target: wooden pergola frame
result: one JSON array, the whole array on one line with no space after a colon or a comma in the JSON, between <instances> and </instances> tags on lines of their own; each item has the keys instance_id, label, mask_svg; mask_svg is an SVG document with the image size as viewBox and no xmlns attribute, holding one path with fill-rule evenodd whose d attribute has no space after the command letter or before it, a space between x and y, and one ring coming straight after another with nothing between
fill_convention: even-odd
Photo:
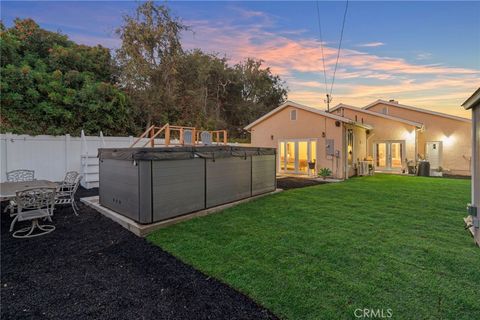
<instances>
[{"instance_id":1,"label":"wooden pergola frame","mask_svg":"<svg viewBox=\"0 0 480 320\"><path fill-rule=\"evenodd\" d=\"M207 131L212 135L212 142L214 142L218 145L219 144L227 144L227 130L212 130L214 131L202 130L197 129L194 127L190 127L170 125L168 123L161 127L153 125L148 128L141 136L136 139L130 147L136 146L141 140L145 138L149 138L150 139L141 146L145 148L148 144L151 148L155 146L155 139L161 137L159 136L163 133L165 141L164 146L177 145L182 145L180 146L189 145L193 146L196 145L201 144L200 136L202 132ZM184 136L185 129L192 131L192 143L185 143ZM170 140L173 132L179 132L179 143L174 143Z\"/></svg>"}]
</instances>

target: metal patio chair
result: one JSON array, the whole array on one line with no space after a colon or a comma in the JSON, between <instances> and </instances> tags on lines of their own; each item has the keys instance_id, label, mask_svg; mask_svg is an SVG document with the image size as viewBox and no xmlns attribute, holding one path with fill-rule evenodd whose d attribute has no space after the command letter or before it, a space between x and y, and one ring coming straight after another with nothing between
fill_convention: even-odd
<instances>
[{"instance_id":1,"label":"metal patio chair","mask_svg":"<svg viewBox=\"0 0 480 320\"><path fill-rule=\"evenodd\" d=\"M66 173L64 178L62 182L58 184L60 185L60 189L61 190L64 188L68 189L71 185L75 184L75 181L76 179L79 175L79 173L75 171L70 171Z\"/></svg>"},{"instance_id":2,"label":"metal patio chair","mask_svg":"<svg viewBox=\"0 0 480 320\"><path fill-rule=\"evenodd\" d=\"M10 226L10 232L12 232L16 222L31 221L31 226L22 228L13 233L13 237L18 238L29 238L44 235L55 230L55 226L46 224L40 224L38 219L43 219L45 218L51 221L51 217L54 209L55 201L56 188L32 188L16 192L15 200L17 207L17 212ZM41 232L34 233L37 228Z\"/></svg>"},{"instance_id":3,"label":"metal patio chair","mask_svg":"<svg viewBox=\"0 0 480 320\"><path fill-rule=\"evenodd\" d=\"M19 169L17 170L13 170L6 173L7 181L10 182L19 182L30 181L34 180L35 170Z\"/></svg>"},{"instance_id":4,"label":"metal patio chair","mask_svg":"<svg viewBox=\"0 0 480 320\"><path fill-rule=\"evenodd\" d=\"M30 181L34 180L35 171L34 170L22 169L16 169L18 170L13 170L6 173L6 177L8 182L19 182ZM14 216L15 215L15 211L16 205L14 200L10 200L9 204L5 207L4 212L10 211L10 216Z\"/></svg>"},{"instance_id":5,"label":"metal patio chair","mask_svg":"<svg viewBox=\"0 0 480 320\"><path fill-rule=\"evenodd\" d=\"M74 211L75 215L79 216L77 212L78 208L76 204L74 196L79 186L82 176L76 172L67 172L64 180L60 186L58 191L56 195L55 202L56 205L63 205L70 204Z\"/></svg>"}]
</instances>

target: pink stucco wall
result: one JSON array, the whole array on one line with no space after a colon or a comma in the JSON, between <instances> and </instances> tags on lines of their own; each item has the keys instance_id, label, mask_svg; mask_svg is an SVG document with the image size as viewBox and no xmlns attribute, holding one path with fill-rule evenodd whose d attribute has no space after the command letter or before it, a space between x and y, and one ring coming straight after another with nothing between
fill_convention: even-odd
<instances>
[{"instance_id":1,"label":"pink stucco wall","mask_svg":"<svg viewBox=\"0 0 480 320\"><path fill-rule=\"evenodd\" d=\"M399 141L404 142L405 146L403 161L405 162L405 158L409 160L415 160L416 151L415 147L416 133L415 126L384 118L380 116L367 114L361 111L358 111L346 108L338 108L334 113L347 118L361 122L362 121L366 124L373 126L373 128L367 136L366 151L368 157L374 158L374 145L376 141Z\"/></svg>"},{"instance_id":2,"label":"pink stucco wall","mask_svg":"<svg viewBox=\"0 0 480 320\"><path fill-rule=\"evenodd\" d=\"M441 141L443 150L442 152L441 165L446 172L453 174L470 175L470 167L472 134L471 136L471 122L462 121L413 110L406 109L399 106L398 107L388 104L379 103L368 109L369 111L382 112L386 107L389 115L417 122L423 123L425 128L423 132L419 134L418 139L417 152L422 155L425 155L426 142L431 141Z\"/></svg>"},{"instance_id":3,"label":"pink stucco wall","mask_svg":"<svg viewBox=\"0 0 480 320\"><path fill-rule=\"evenodd\" d=\"M274 147L278 149L278 144L280 140L295 139L315 139L317 142L317 168L327 167L331 169L334 175L338 178L344 178L344 169L343 155L344 151L343 142L343 136L344 126L342 122L339 128L335 124L336 120L311 112L301 109L288 106L251 128L251 145L261 147ZM335 139L335 149L340 151L340 156L337 164L337 159L326 155L325 144L326 139ZM297 109L297 120L290 120L290 110Z\"/></svg>"}]
</instances>

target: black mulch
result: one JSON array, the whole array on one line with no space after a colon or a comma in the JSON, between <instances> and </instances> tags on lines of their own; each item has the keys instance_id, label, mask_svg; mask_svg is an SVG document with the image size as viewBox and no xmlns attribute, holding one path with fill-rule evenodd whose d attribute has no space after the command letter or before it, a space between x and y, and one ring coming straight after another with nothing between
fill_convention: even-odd
<instances>
[{"instance_id":1,"label":"black mulch","mask_svg":"<svg viewBox=\"0 0 480 320\"><path fill-rule=\"evenodd\" d=\"M75 217L70 208L55 211L54 222L57 229L48 235L31 239L14 239L8 231L10 217L6 214L1 214L1 319L33 319L275 319L274 315L242 294L212 278L208 277L155 246L127 231L114 222L80 203L81 216ZM95 194L97 190L92 191L80 190L82 196Z\"/></svg>"},{"instance_id":2,"label":"black mulch","mask_svg":"<svg viewBox=\"0 0 480 320\"><path fill-rule=\"evenodd\" d=\"M286 177L282 177L277 179L277 188L279 188L285 190L297 188L299 188L323 184L327 183L327 182L311 179L306 178Z\"/></svg>"}]
</instances>

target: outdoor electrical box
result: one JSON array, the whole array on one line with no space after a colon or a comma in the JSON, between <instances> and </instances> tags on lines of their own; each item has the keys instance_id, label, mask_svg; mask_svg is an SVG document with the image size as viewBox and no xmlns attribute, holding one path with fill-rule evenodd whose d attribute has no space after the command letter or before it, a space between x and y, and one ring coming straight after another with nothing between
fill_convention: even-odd
<instances>
[{"instance_id":1,"label":"outdoor electrical box","mask_svg":"<svg viewBox=\"0 0 480 320\"><path fill-rule=\"evenodd\" d=\"M326 155L329 156L334 156L334 140L332 139L326 139Z\"/></svg>"}]
</instances>

